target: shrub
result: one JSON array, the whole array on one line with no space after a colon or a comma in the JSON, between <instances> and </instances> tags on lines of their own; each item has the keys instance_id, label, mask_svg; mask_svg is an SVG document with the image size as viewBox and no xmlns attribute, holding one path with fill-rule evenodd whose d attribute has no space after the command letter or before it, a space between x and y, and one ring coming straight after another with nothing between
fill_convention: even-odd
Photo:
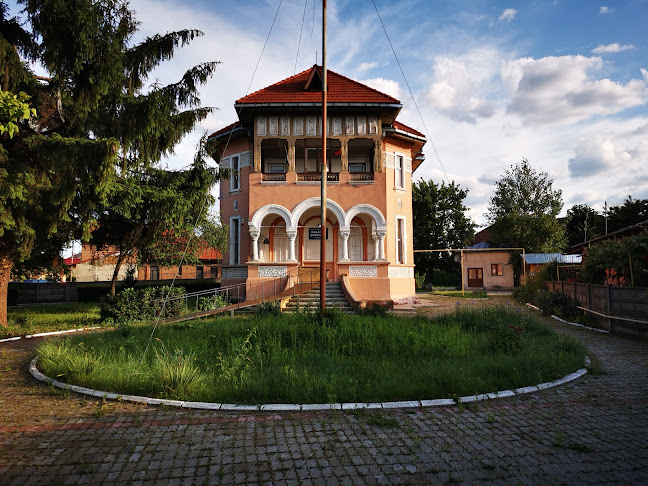
<instances>
[{"instance_id":1,"label":"shrub","mask_svg":"<svg viewBox=\"0 0 648 486\"><path fill-rule=\"evenodd\" d=\"M385 317L388 315L389 311L393 309L393 301L373 301L367 303L366 307L357 309L357 314L362 316L381 317Z\"/></svg>"},{"instance_id":2,"label":"shrub","mask_svg":"<svg viewBox=\"0 0 648 486\"><path fill-rule=\"evenodd\" d=\"M199 300L198 305L198 311L205 311L212 310L217 308L226 306L227 304L226 300L225 300L224 296L220 295L213 296L203 297L198 297Z\"/></svg>"},{"instance_id":3,"label":"shrub","mask_svg":"<svg viewBox=\"0 0 648 486\"><path fill-rule=\"evenodd\" d=\"M184 301L180 299L163 303L164 299L181 296L185 294L185 289L180 287L161 286L163 287L148 287L137 290L133 288L126 289L113 296L108 294L102 301L100 312L100 317L103 321L110 319L114 323L126 328L134 322L152 319L164 307L165 318L180 315L185 311Z\"/></svg>"},{"instance_id":4,"label":"shrub","mask_svg":"<svg viewBox=\"0 0 648 486\"><path fill-rule=\"evenodd\" d=\"M278 316L282 315L280 301L272 301L270 302L263 302L257 306L257 315L261 317L270 316Z\"/></svg>"},{"instance_id":5,"label":"shrub","mask_svg":"<svg viewBox=\"0 0 648 486\"><path fill-rule=\"evenodd\" d=\"M575 300L564 294L555 291L551 292L543 290L536 293L533 303L542 311L543 315L555 315L562 318L571 318L579 315L579 311L578 309L579 303Z\"/></svg>"}]
</instances>

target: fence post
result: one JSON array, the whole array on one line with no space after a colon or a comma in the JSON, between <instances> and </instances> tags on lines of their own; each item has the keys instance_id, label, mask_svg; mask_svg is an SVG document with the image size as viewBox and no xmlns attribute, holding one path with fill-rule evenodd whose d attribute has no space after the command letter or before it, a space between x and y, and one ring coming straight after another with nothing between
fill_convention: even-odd
<instances>
[{"instance_id":1,"label":"fence post","mask_svg":"<svg viewBox=\"0 0 648 486\"><path fill-rule=\"evenodd\" d=\"M615 331L615 324L614 319L610 316L612 316L612 287L609 283L606 286L606 312L609 317L608 322L611 333Z\"/></svg>"},{"instance_id":2,"label":"fence post","mask_svg":"<svg viewBox=\"0 0 648 486\"><path fill-rule=\"evenodd\" d=\"M587 308L591 310L591 284L589 283L587 283L587 295L586 293L587 305L586 303Z\"/></svg>"}]
</instances>

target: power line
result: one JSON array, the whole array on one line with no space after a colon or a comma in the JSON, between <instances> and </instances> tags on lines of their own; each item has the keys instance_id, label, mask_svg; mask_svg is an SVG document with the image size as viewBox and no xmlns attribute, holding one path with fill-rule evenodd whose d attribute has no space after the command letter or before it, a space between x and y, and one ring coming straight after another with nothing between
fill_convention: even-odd
<instances>
[{"instance_id":1,"label":"power line","mask_svg":"<svg viewBox=\"0 0 648 486\"><path fill-rule=\"evenodd\" d=\"M593 186L610 178L617 174L642 161L648 159L648 155L646 155L635 161L628 164L622 168L611 174L591 184L583 189L584 190L588 189Z\"/></svg>"},{"instance_id":2,"label":"power line","mask_svg":"<svg viewBox=\"0 0 648 486\"><path fill-rule=\"evenodd\" d=\"M297 49L296 60L295 59L294 73L292 74L296 74L297 65L298 61L299 54L301 41L302 37L305 18L307 8L308 0L305 0L304 8L299 38Z\"/></svg>"},{"instance_id":3,"label":"power line","mask_svg":"<svg viewBox=\"0 0 648 486\"><path fill-rule=\"evenodd\" d=\"M447 183L450 183L444 166L439 155L435 145L431 137L422 115L407 79L398 57L392 43L381 16L376 5L375 0L372 0L372 2L383 29L402 75L410 95L423 125L429 141L434 151L436 157L443 171Z\"/></svg>"}]
</instances>

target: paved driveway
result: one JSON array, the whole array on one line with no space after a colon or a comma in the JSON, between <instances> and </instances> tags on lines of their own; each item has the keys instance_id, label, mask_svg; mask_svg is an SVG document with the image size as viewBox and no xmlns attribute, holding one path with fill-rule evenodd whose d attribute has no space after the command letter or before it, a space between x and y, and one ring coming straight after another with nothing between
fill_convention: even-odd
<instances>
[{"instance_id":1,"label":"paved driveway","mask_svg":"<svg viewBox=\"0 0 648 486\"><path fill-rule=\"evenodd\" d=\"M242 414L153 407L124 403L108 403L59 392L35 381L27 372L28 361L33 357L36 340L0 344L0 484L408 484L594 484L648 484L648 343L608 336L552 322L558 330L581 338L589 348L591 357L601 360L605 374L588 375L561 387L511 399L501 399L466 407L384 411Z\"/></svg>"}]
</instances>

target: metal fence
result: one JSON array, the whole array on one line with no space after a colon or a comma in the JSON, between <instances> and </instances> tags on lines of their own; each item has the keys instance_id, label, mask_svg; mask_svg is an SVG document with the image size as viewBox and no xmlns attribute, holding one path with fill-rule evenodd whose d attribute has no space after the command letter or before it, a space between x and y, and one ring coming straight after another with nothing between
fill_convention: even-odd
<instances>
[{"instance_id":1,"label":"metal fence","mask_svg":"<svg viewBox=\"0 0 648 486\"><path fill-rule=\"evenodd\" d=\"M599 285L571 282L558 282L548 281L547 288L552 291L556 291L565 294L578 301L583 310L599 320L609 332L621 331L635 334L648 335L648 288L638 287L620 287L608 285Z\"/></svg>"}]
</instances>

